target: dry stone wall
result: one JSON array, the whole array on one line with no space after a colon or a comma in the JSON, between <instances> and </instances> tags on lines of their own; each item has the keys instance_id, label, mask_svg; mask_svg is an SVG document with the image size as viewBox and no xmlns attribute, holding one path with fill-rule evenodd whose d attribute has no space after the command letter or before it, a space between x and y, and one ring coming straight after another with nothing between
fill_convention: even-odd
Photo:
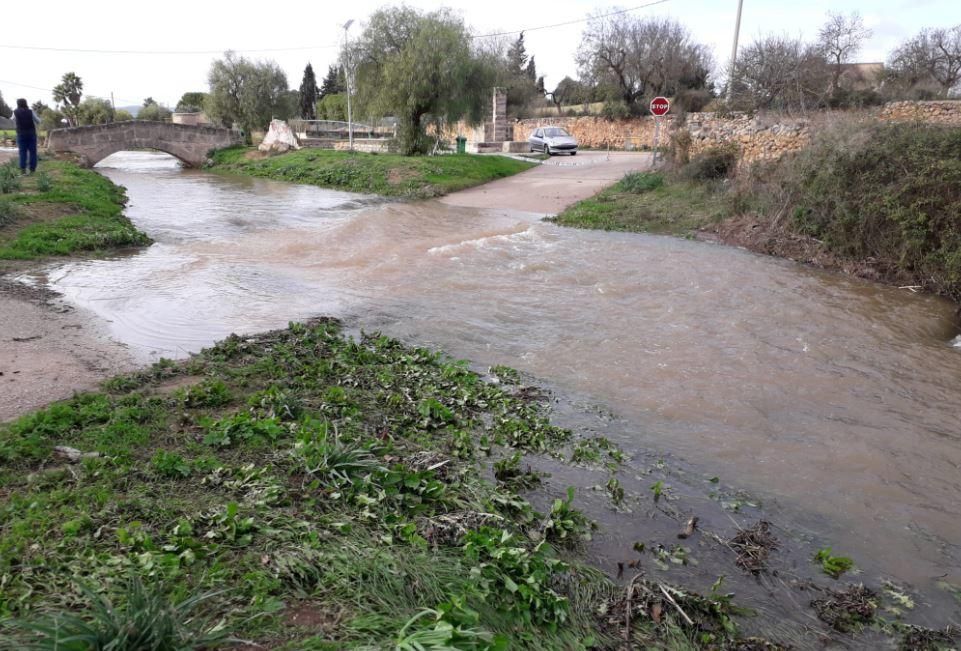
<instances>
[{"instance_id":1,"label":"dry stone wall","mask_svg":"<svg viewBox=\"0 0 961 651\"><path fill-rule=\"evenodd\" d=\"M961 126L961 101L933 101L919 102L903 101L889 103L883 106L878 115L879 119L891 121L918 121L956 126Z\"/></svg>"},{"instance_id":2,"label":"dry stone wall","mask_svg":"<svg viewBox=\"0 0 961 651\"><path fill-rule=\"evenodd\" d=\"M660 145L668 145L671 134L681 128L690 134L689 154L694 155L712 147L733 144L739 148L742 163L776 159L786 154L804 148L820 125L836 120L841 115L850 119L851 113L840 114L827 111L812 113L802 118L773 114L750 115L742 114L690 113L680 124L672 114L662 119ZM654 117L608 120L597 117L546 117L516 121L513 125L513 140L526 141L535 128L549 124L563 127L575 136L582 147L604 149L648 149L654 146ZM894 102L877 109L854 115L865 119L874 118L889 121L914 121L961 126L961 101L932 101L928 102Z\"/></svg>"}]
</instances>

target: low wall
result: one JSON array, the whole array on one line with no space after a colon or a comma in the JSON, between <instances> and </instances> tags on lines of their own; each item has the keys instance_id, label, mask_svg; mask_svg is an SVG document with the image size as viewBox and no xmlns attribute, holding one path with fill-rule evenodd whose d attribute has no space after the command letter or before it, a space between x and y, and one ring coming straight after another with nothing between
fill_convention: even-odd
<instances>
[{"instance_id":1,"label":"low wall","mask_svg":"<svg viewBox=\"0 0 961 651\"><path fill-rule=\"evenodd\" d=\"M637 149L652 148L654 139L654 120L650 117L609 120L594 116L582 117L550 117L520 120L513 123L513 141L526 141L537 127L548 125L563 127L576 138L580 147L602 149ZM660 136L661 144L665 144L674 121L674 116L668 116L662 119Z\"/></svg>"},{"instance_id":2,"label":"low wall","mask_svg":"<svg viewBox=\"0 0 961 651\"><path fill-rule=\"evenodd\" d=\"M877 115L881 120L895 121L918 121L957 126L961 126L961 101L934 101L918 102L905 101L889 103L883 106Z\"/></svg>"},{"instance_id":3,"label":"low wall","mask_svg":"<svg viewBox=\"0 0 961 651\"><path fill-rule=\"evenodd\" d=\"M674 131L679 128L688 131L691 137L690 154L694 155L712 147L733 143L740 149L742 162L776 159L787 153L804 148L819 125L833 121L839 117L850 118L851 112L818 111L803 117L794 117L781 114L743 114L689 113L680 125L672 114L662 119L659 145L667 146ZM654 147L654 118L648 117L608 120L598 117L549 117L516 121L513 125L513 140L527 140L535 128L549 124L566 128L585 148L644 149ZM961 101L891 102L877 109L854 114L865 119L875 118L887 121L914 121L961 126Z\"/></svg>"}]
</instances>

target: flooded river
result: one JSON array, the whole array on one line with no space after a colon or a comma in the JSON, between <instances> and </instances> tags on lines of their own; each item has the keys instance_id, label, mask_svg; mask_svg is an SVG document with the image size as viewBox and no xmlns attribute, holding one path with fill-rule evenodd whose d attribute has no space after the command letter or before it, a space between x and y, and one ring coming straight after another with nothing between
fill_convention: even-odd
<instances>
[{"instance_id":1,"label":"flooded river","mask_svg":"<svg viewBox=\"0 0 961 651\"><path fill-rule=\"evenodd\" d=\"M144 251L116 259L69 263L48 271L53 288L107 320L110 333L145 360L182 356L232 332L256 332L319 313L343 317L362 327L441 348L484 365L504 363L604 404L631 424L618 441L625 449L663 449L777 504L820 517L817 536L860 563L931 591L939 579L961 582L961 355L953 305L936 298L875 285L722 246L672 238L563 229L541 221L541 214L448 206L440 203L398 204L314 188L180 170L169 156L128 152L110 157L100 171L129 189L131 219L158 242Z\"/></svg>"}]
</instances>

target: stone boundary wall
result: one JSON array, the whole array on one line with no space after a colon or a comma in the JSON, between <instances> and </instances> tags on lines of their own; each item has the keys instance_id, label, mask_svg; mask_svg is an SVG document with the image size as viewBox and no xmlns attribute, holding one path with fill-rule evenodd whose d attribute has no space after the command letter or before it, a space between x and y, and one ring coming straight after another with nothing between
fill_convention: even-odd
<instances>
[{"instance_id":1,"label":"stone boundary wall","mask_svg":"<svg viewBox=\"0 0 961 651\"><path fill-rule=\"evenodd\" d=\"M889 103L883 106L878 113L879 119L890 121L918 121L955 126L961 126L961 101L902 101Z\"/></svg>"},{"instance_id":2,"label":"stone boundary wall","mask_svg":"<svg viewBox=\"0 0 961 651\"><path fill-rule=\"evenodd\" d=\"M961 126L961 101L892 102L879 108L857 112L816 111L802 117L771 113L754 115L744 114L689 113L679 126L677 116L669 115L662 119L659 146L669 146L672 133L677 129L686 129L692 138L688 153L694 155L715 146L734 144L740 149L742 162L777 159L785 154L804 148L818 127L840 119L878 119L888 121L920 121L937 124ZM576 137L581 147L603 149L648 149L653 147L654 117L646 117L612 120L591 116L587 117L548 117L514 121L513 126L513 140L525 141L536 127L550 125L562 126Z\"/></svg>"}]
</instances>

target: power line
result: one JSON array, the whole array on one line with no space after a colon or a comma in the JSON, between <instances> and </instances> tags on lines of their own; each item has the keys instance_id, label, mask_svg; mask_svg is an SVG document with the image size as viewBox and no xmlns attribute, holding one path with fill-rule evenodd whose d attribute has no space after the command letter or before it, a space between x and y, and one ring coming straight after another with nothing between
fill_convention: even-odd
<instances>
[{"instance_id":1,"label":"power line","mask_svg":"<svg viewBox=\"0 0 961 651\"><path fill-rule=\"evenodd\" d=\"M484 38L517 34L559 27L582 23L592 20L610 17L625 14L642 9L669 2L671 0L657 0L630 8L599 15L589 16L585 18L558 23L502 32L471 36L472 39Z\"/></svg>"},{"instance_id":2,"label":"power line","mask_svg":"<svg viewBox=\"0 0 961 651\"><path fill-rule=\"evenodd\" d=\"M95 49L83 49L13 45L2 44L0 48L19 50L64 53L97 54L154 55L215 55L222 54L231 48L215 50L117 50ZM273 48L233 50L238 52L249 53L262 53L313 50L337 48L338 44L331 45Z\"/></svg>"},{"instance_id":3,"label":"power line","mask_svg":"<svg viewBox=\"0 0 961 651\"><path fill-rule=\"evenodd\" d=\"M0 44L0 48L5 49L63 53L122 55L161 55L165 56L178 55L215 55L224 53L226 49L210 50L129 50L83 49ZM669 2L671 0L655 0L638 6L599 15L557 23L507 31L471 36L472 39L495 37L556 28L624 14ZM328 44L330 45L271 48L237 49L233 51L245 53L262 53L285 52L330 49L339 48L340 44Z\"/></svg>"},{"instance_id":4,"label":"power line","mask_svg":"<svg viewBox=\"0 0 961 651\"><path fill-rule=\"evenodd\" d=\"M27 88L34 90L52 93L53 89L24 84L7 80L0 80L0 84L5 84L18 87ZM126 98L117 98L120 102L134 104L140 104L139 101ZM106 97L90 93L85 93L87 98L106 99Z\"/></svg>"}]
</instances>

